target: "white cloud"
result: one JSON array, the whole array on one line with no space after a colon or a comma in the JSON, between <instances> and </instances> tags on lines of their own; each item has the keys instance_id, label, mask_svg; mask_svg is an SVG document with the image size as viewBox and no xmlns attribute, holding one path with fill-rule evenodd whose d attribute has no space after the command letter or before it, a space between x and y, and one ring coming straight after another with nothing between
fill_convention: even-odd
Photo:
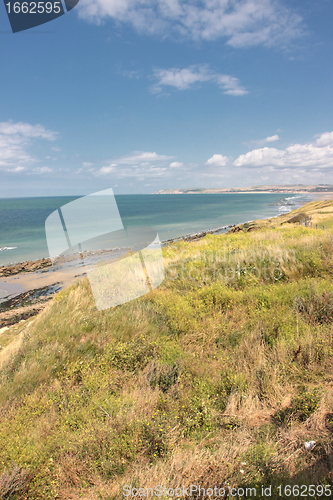
<instances>
[{"instance_id":1,"label":"white cloud","mask_svg":"<svg viewBox=\"0 0 333 500\"><path fill-rule=\"evenodd\" d=\"M15 136L8 136L0 135L0 167L14 167L14 164L19 162L22 163L27 163L32 161L32 159L28 153L24 149L22 144L22 140Z\"/></svg>"},{"instance_id":2,"label":"white cloud","mask_svg":"<svg viewBox=\"0 0 333 500\"><path fill-rule=\"evenodd\" d=\"M115 174L113 175L118 178L134 177L140 180L147 178L160 177L168 174L167 163L175 157L172 156L160 155L155 152L148 152L136 151L131 154L113 160L113 161L110 165L104 166L98 171L99 175Z\"/></svg>"},{"instance_id":3,"label":"white cloud","mask_svg":"<svg viewBox=\"0 0 333 500\"><path fill-rule=\"evenodd\" d=\"M316 145L319 146L329 146L329 145L333 146L333 132L329 132L321 134L316 141Z\"/></svg>"},{"instance_id":4,"label":"white cloud","mask_svg":"<svg viewBox=\"0 0 333 500\"><path fill-rule=\"evenodd\" d=\"M131 79L140 79L141 77L141 72L138 70L123 70L122 73L122 75Z\"/></svg>"},{"instance_id":5,"label":"white cloud","mask_svg":"<svg viewBox=\"0 0 333 500\"><path fill-rule=\"evenodd\" d=\"M266 147L259 149L255 149L243 155L241 155L234 161L234 165L238 167L269 167L274 169L295 168L302 168L306 170L318 168L319 169L327 169L333 167L333 132L322 134L314 143L294 144L282 150Z\"/></svg>"},{"instance_id":6,"label":"white cloud","mask_svg":"<svg viewBox=\"0 0 333 500\"><path fill-rule=\"evenodd\" d=\"M88 162L83 162L83 166L85 167L89 167L94 165L94 163Z\"/></svg>"},{"instance_id":7,"label":"white cloud","mask_svg":"<svg viewBox=\"0 0 333 500\"><path fill-rule=\"evenodd\" d=\"M211 77L205 67L195 66L190 66L192 67L181 69L174 68L170 69L154 69L154 77L159 81L152 88L155 92L161 91L163 86L169 86L177 88L179 90L184 90L190 88L191 85L198 82L202 82L209 81Z\"/></svg>"},{"instance_id":8,"label":"white cloud","mask_svg":"<svg viewBox=\"0 0 333 500\"><path fill-rule=\"evenodd\" d=\"M0 168L6 169L10 171L22 171L27 165L38 161L27 152L27 147L31 145L35 140L44 139L52 141L55 140L57 134L54 132L46 129L41 125L33 125L21 122L15 123L11 121L7 122L0 122Z\"/></svg>"},{"instance_id":9,"label":"white cloud","mask_svg":"<svg viewBox=\"0 0 333 500\"><path fill-rule=\"evenodd\" d=\"M238 78L233 77L229 75L215 75L216 79L217 77L217 82L219 85L224 91L223 93L235 96L239 96L244 95L248 93L248 91L241 86L240 87Z\"/></svg>"},{"instance_id":10,"label":"white cloud","mask_svg":"<svg viewBox=\"0 0 333 500\"><path fill-rule=\"evenodd\" d=\"M19 166L18 166L14 168L8 168L7 171L17 173L15 172L20 172L25 170L25 167Z\"/></svg>"},{"instance_id":11,"label":"white cloud","mask_svg":"<svg viewBox=\"0 0 333 500\"><path fill-rule=\"evenodd\" d=\"M116 164L123 165L132 165L137 163L148 162L154 162L163 160L167 160L172 158L174 158L169 156L159 155L155 152L146 152L136 151L132 153L132 154L124 156L115 161Z\"/></svg>"},{"instance_id":12,"label":"white cloud","mask_svg":"<svg viewBox=\"0 0 333 500\"><path fill-rule=\"evenodd\" d=\"M98 171L102 174L108 174L115 171L115 166L116 168L117 164L112 164L109 166L105 166L103 167Z\"/></svg>"},{"instance_id":13,"label":"white cloud","mask_svg":"<svg viewBox=\"0 0 333 500\"><path fill-rule=\"evenodd\" d=\"M243 143L246 145L250 148L253 148L253 146L261 146L265 144L278 141L280 139L279 135L275 134L276 135L266 137L266 138L258 140L253 140L245 142Z\"/></svg>"},{"instance_id":14,"label":"white cloud","mask_svg":"<svg viewBox=\"0 0 333 500\"><path fill-rule=\"evenodd\" d=\"M38 167L33 170L33 172L40 174L43 174L52 172L53 170L52 168L45 166L43 167Z\"/></svg>"},{"instance_id":15,"label":"white cloud","mask_svg":"<svg viewBox=\"0 0 333 500\"><path fill-rule=\"evenodd\" d=\"M198 41L203 40L215 40L223 37L228 45L235 47L246 47L259 45L270 46L285 46L292 40L301 36L303 32L301 16L288 7L284 6L276 0L134 0L82 0L79 4L79 15L86 20L99 24L109 17L118 23L129 24L140 33L160 36L164 38L170 36Z\"/></svg>"},{"instance_id":16,"label":"white cloud","mask_svg":"<svg viewBox=\"0 0 333 500\"><path fill-rule=\"evenodd\" d=\"M219 74L210 71L207 65L193 65L189 67L181 69L177 68L165 69L155 69L152 76L158 81L150 88L153 93L160 93L164 87L173 87L179 90L183 90L188 89L196 83L201 82L211 82L217 84L223 91L223 93L235 96L239 96L247 94L248 92L245 88L241 86L238 79L229 75Z\"/></svg>"},{"instance_id":17,"label":"white cloud","mask_svg":"<svg viewBox=\"0 0 333 500\"><path fill-rule=\"evenodd\" d=\"M169 167L172 168L178 168L176 169L182 168L184 167L184 163L182 162L174 162L170 163Z\"/></svg>"},{"instance_id":18,"label":"white cloud","mask_svg":"<svg viewBox=\"0 0 333 500\"><path fill-rule=\"evenodd\" d=\"M263 139L263 143L267 143L274 142L280 140L279 136L276 133L276 135L265 137L267 138Z\"/></svg>"},{"instance_id":19,"label":"white cloud","mask_svg":"<svg viewBox=\"0 0 333 500\"><path fill-rule=\"evenodd\" d=\"M206 166L217 167L225 167L228 161L228 157L224 156L220 154L214 154L205 164Z\"/></svg>"},{"instance_id":20,"label":"white cloud","mask_svg":"<svg viewBox=\"0 0 333 500\"><path fill-rule=\"evenodd\" d=\"M31 125L27 123L17 122L19 123L13 123L12 121L0 123L0 134L11 136L18 136L30 138L41 138L51 140L55 140L57 134L54 132L46 129L40 124L35 125Z\"/></svg>"}]
</instances>

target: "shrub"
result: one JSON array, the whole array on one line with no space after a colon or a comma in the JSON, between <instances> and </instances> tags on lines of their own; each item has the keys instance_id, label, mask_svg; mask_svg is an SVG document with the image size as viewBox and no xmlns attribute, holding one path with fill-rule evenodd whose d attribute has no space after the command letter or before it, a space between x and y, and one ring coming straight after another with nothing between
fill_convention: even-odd
<instances>
[{"instance_id":1,"label":"shrub","mask_svg":"<svg viewBox=\"0 0 333 500\"><path fill-rule=\"evenodd\" d=\"M304 422L306 420L318 409L318 405L319 401L318 393L314 391L310 392L306 391L301 394L295 397L287 408L283 408L279 410L274 414L273 419L277 424L289 424L291 420L296 420L300 422Z\"/></svg>"},{"instance_id":2,"label":"shrub","mask_svg":"<svg viewBox=\"0 0 333 500\"><path fill-rule=\"evenodd\" d=\"M147 380L152 388L159 387L163 392L167 392L177 381L179 376L179 368L177 364L163 364L153 361L150 366L147 375Z\"/></svg>"},{"instance_id":3,"label":"shrub","mask_svg":"<svg viewBox=\"0 0 333 500\"><path fill-rule=\"evenodd\" d=\"M144 339L141 339L125 343L120 341L117 345L111 344L108 349L107 357L114 367L123 370L134 372L144 367L156 352L157 346L150 342L145 342Z\"/></svg>"},{"instance_id":4,"label":"shrub","mask_svg":"<svg viewBox=\"0 0 333 500\"><path fill-rule=\"evenodd\" d=\"M7 499L12 497L17 493L22 492L26 488L27 484L27 477L28 471L20 467L13 463L10 473L5 469L0 477L0 499Z\"/></svg>"},{"instance_id":5,"label":"shrub","mask_svg":"<svg viewBox=\"0 0 333 500\"><path fill-rule=\"evenodd\" d=\"M311 287L306 297L296 297L294 301L294 307L298 313L300 313L305 319L307 321L313 324L325 324L333 322L333 293L329 293L325 291L320 294L315 292L315 290Z\"/></svg>"}]
</instances>

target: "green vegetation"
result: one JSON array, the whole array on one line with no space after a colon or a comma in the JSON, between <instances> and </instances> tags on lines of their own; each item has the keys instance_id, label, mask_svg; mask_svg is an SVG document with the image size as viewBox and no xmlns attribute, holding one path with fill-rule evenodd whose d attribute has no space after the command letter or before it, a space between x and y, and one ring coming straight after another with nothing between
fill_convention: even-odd
<instances>
[{"instance_id":1,"label":"green vegetation","mask_svg":"<svg viewBox=\"0 0 333 500\"><path fill-rule=\"evenodd\" d=\"M256 488L260 499L261 485L298 484L332 484L333 394L333 279L333 232L333 202L316 202L301 209L327 228L304 227L298 223L282 224L287 217L260 222L226 235L209 235L191 244L181 241L165 248L166 279L158 289L135 301L100 312L96 311L88 280L81 280L59 293L38 316L12 327L0 336L0 474L0 498L39 500L100 499L123 499L123 486L142 487L166 486L170 488L200 484L202 488L235 486ZM306 452L303 442L316 440L315 449Z\"/></svg>"}]
</instances>

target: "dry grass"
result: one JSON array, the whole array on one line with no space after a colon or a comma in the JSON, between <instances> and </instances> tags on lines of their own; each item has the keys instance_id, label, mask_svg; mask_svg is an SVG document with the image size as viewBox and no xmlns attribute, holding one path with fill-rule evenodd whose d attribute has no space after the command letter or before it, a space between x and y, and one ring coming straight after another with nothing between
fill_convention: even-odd
<instances>
[{"instance_id":1,"label":"dry grass","mask_svg":"<svg viewBox=\"0 0 333 500\"><path fill-rule=\"evenodd\" d=\"M4 500L15 497L14 495L22 493L26 488L27 482L26 482L28 471L14 464L13 463L10 472L5 469L0 477L0 498Z\"/></svg>"},{"instance_id":2,"label":"dry grass","mask_svg":"<svg viewBox=\"0 0 333 500\"><path fill-rule=\"evenodd\" d=\"M0 370L2 370L12 359L18 351L20 348L22 344L24 336L24 331L22 330L14 337L12 341L3 348L0 352Z\"/></svg>"}]
</instances>

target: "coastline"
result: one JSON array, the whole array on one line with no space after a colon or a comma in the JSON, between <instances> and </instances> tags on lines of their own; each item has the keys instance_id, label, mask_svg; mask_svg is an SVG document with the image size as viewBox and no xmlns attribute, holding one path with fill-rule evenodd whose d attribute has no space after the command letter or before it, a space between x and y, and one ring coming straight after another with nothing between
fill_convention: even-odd
<instances>
[{"instance_id":1,"label":"coastline","mask_svg":"<svg viewBox=\"0 0 333 500\"><path fill-rule=\"evenodd\" d=\"M164 194L243 194L258 194L262 193L269 194L326 194L333 196L333 186L331 185L325 189L320 185L303 186L299 189L297 185L288 186L284 185L278 186L272 186L268 185L266 186L262 186L263 190L257 187L249 188L200 188L178 189L166 189L158 191L154 193L159 195Z\"/></svg>"},{"instance_id":2,"label":"coastline","mask_svg":"<svg viewBox=\"0 0 333 500\"><path fill-rule=\"evenodd\" d=\"M85 277L81 267L74 266L62 271L53 269L51 259L43 258L35 261L28 261L7 266L0 267L0 328L7 327L37 314L45 307L47 302L60 290L67 287L77 279ZM242 231L251 231L280 218L281 224L287 221L289 214L293 211L300 211L307 201L299 207L291 209L287 212L261 219L251 220L246 220L238 224L228 225L188 234L166 240L161 241L162 247L182 241L187 242L194 242L210 234L217 234ZM329 200L333 199L333 194L321 193L311 193L312 202Z\"/></svg>"},{"instance_id":3,"label":"coastline","mask_svg":"<svg viewBox=\"0 0 333 500\"><path fill-rule=\"evenodd\" d=\"M47 268L51 268L52 265L50 257L45 257L38 259L15 263L8 265L0 266L0 286L4 277L7 277L23 273L31 273L42 270ZM231 224L213 228L208 228L201 231L189 233L165 240L161 240L162 247L170 243L183 240L184 241L190 241L201 238L208 234L217 234L243 224L252 223L256 220L264 221L280 217L289 213L295 209L291 207L289 211L273 216L264 217L260 219L245 220L236 224ZM329 193L310 193L307 191L302 192L284 193L280 194L309 194L314 199L310 201L328 201L333 199L333 192ZM250 191L246 192L243 191L239 192L230 192L224 194L271 194L270 190L266 192L262 191L258 192ZM308 201L304 201L296 210L308 203ZM294 205L289 206L293 207Z\"/></svg>"},{"instance_id":4,"label":"coastline","mask_svg":"<svg viewBox=\"0 0 333 500\"><path fill-rule=\"evenodd\" d=\"M223 231L227 232L233 228L246 224L250 224L256 221L266 221L287 215L293 210L297 210L308 203L310 202L306 201L297 208L292 208L287 212L286 212L272 216L264 217L260 219L256 219L246 220L242 222L236 224L230 225L226 225L219 227L206 229L200 232L190 233L177 237L162 241L163 246L171 243L183 240L184 241L194 241L203 237L209 234L218 234L223 232ZM310 200L312 201L329 201L333 199L333 193L309 193L305 191L304 193L296 192L288 194L310 194L314 199ZM222 194L259 194L264 192L255 192L251 191L250 192L224 193ZM266 192L264 194L271 194L271 192ZM295 205L290 205L291 208ZM280 194L286 194L285 192Z\"/></svg>"},{"instance_id":5,"label":"coastline","mask_svg":"<svg viewBox=\"0 0 333 500\"><path fill-rule=\"evenodd\" d=\"M261 192L262 196L252 197L245 194L261 194L247 190L242 192L228 193L236 195L217 198L209 195L202 198L190 197L190 202L182 196L175 195L165 201L153 201L144 199L139 201L134 197L129 200L118 199L125 226L139 225L155 227L162 242L174 239L187 238L202 232L209 232L217 230L223 231L230 225L247 222L256 219L264 219L299 206L311 200L328 195L324 193L299 194L295 191L289 195L279 193ZM0 248L0 278L2 268L22 265L30 266L36 261L49 258L44 225L40 217L32 238L28 229L21 225L21 212L29 208L30 204L24 204L24 199L15 224L15 230L12 235L12 228L7 225L5 218L1 224L2 244ZM172 206L175 202L185 212L178 217ZM140 203L141 211L138 216L134 214L137 203ZM16 205L9 204L6 210L17 209ZM48 212L48 206L44 209L46 218ZM39 199L33 201L38 207ZM154 196L154 200L162 198ZM242 193L246 196L237 196ZM279 208L273 205L282 205Z\"/></svg>"}]
</instances>

